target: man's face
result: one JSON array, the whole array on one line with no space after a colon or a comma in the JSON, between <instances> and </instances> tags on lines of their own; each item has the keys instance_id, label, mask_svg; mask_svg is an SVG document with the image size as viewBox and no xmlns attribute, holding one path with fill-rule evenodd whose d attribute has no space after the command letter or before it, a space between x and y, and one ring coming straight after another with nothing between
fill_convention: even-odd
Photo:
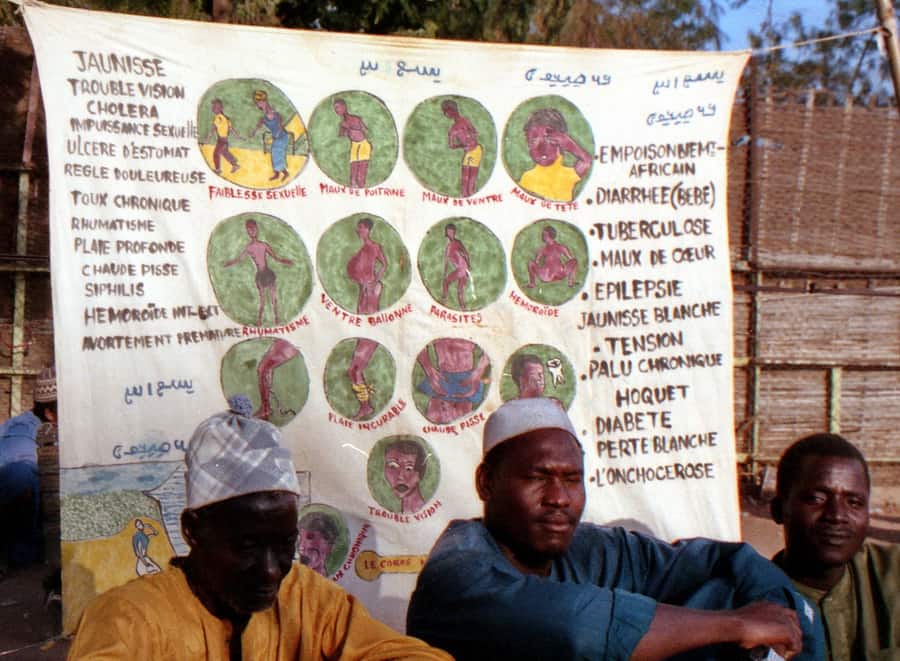
<instances>
[{"instance_id":1,"label":"man's face","mask_svg":"<svg viewBox=\"0 0 900 661\"><path fill-rule=\"evenodd\" d=\"M556 429L540 430L510 441L497 465L486 474L479 470L478 481L479 494L485 503L485 523L514 564L538 567L567 550L584 507L583 461L581 449L568 433Z\"/></svg>"},{"instance_id":2,"label":"man's face","mask_svg":"<svg viewBox=\"0 0 900 661\"><path fill-rule=\"evenodd\" d=\"M370 233L370 229L366 224L362 223L358 223L356 228L356 232L358 236L362 239L364 239L368 237Z\"/></svg>"},{"instance_id":3,"label":"man's face","mask_svg":"<svg viewBox=\"0 0 900 661\"><path fill-rule=\"evenodd\" d=\"M223 108L223 106L221 102L214 102L210 105L212 105L212 109L213 113L218 114L222 112Z\"/></svg>"},{"instance_id":4,"label":"man's face","mask_svg":"<svg viewBox=\"0 0 900 661\"><path fill-rule=\"evenodd\" d=\"M333 545L321 531L301 528L299 533L298 550L301 558L301 562L323 575L327 575L326 562L328 557L332 550Z\"/></svg>"},{"instance_id":5,"label":"man's face","mask_svg":"<svg viewBox=\"0 0 900 661\"><path fill-rule=\"evenodd\" d=\"M196 524L185 528L191 548L191 555L196 557L197 574L194 578L198 592L206 597L204 603L211 601L216 611L245 615L268 608L274 603L281 582L291 568L297 542L297 521L298 513L297 496L287 492L265 492L242 496L211 506L212 510L202 515Z\"/></svg>"},{"instance_id":6,"label":"man's face","mask_svg":"<svg viewBox=\"0 0 900 661\"><path fill-rule=\"evenodd\" d=\"M535 362L527 362L523 367L519 382L520 397L539 397L543 395L545 384L543 365Z\"/></svg>"},{"instance_id":7,"label":"man's face","mask_svg":"<svg viewBox=\"0 0 900 661\"><path fill-rule=\"evenodd\" d=\"M545 125L537 124L532 124L526 133L526 139L530 156L536 164L546 166L553 164L559 155L559 147L554 137L555 131L551 128Z\"/></svg>"},{"instance_id":8,"label":"man's face","mask_svg":"<svg viewBox=\"0 0 900 661\"><path fill-rule=\"evenodd\" d=\"M856 459L842 457L810 455L804 458L798 477L781 503L781 522L784 527L786 549L793 562L807 563L811 569L826 569L842 566L858 551L867 534L869 519L868 507L869 487L862 464Z\"/></svg>"},{"instance_id":9,"label":"man's face","mask_svg":"<svg viewBox=\"0 0 900 661\"><path fill-rule=\"evenodd\" d=\"M245 226L246 231L249 237L255 239L258 234L258 225L254 222L248 222Z\"/></svg>"},{"instance_id":10,"label":"man's face","mask_svg":"<svg viewBox=\"0 0 900 661\"><path fill-rule=\"evenodd\" d=\"M417 488L422 477L416 468L416 454L409 454L401 452L394 448L388 448L385 452L384 475L395 495L401 499Z\"/></svg>"},{"instance_id":11,"label":"man's face","mask_svg":"<svg viewBox=\"0 0 900 661\"><path fill-rule=\"evenodd\" d=\"M345 103L341 102L335 102L333 105L334 112L339 116L343 117L347 112L347 108Z\"/></svg>"}]
</instances>

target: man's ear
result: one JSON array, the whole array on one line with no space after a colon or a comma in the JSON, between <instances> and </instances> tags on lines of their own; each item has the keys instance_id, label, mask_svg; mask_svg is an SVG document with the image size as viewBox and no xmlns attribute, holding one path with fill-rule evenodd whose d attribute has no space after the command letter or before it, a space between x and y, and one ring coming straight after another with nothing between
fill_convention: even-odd
<instances>
[{"instance_id":1,"label":"man's ear","mask_svg":"<svg viewBox=\"0 0 900 661\"><path fill-rule=\"evenodd\" d=\"M198 530L200 526L200 518L195 510L183 510L181 516L181 526L182 536L190 547L193 548L198 545Z\"/></svg>"},{"instance_id":2,"label":"man's ear","mask_svg":"<svg viewBox=\"0 0 900 661\"><path fill-rule=\"evenodd\" d=\"M770 502L770 511L773 521L779 525L783 524L783 503L781 497L777 496Z\"/></svg>"},{"instance_id":3,"label":"man's ear","mask_svg":"<svg viewBox=\"0 0 900 661\"><path fill-rule=\"evenodd\" d=\"M483 463L477 467L475 476L476 488L479 498L485 502L489 500L492 494L493 488L492 472L490 468Z\"/></svg>"}]
</instances>

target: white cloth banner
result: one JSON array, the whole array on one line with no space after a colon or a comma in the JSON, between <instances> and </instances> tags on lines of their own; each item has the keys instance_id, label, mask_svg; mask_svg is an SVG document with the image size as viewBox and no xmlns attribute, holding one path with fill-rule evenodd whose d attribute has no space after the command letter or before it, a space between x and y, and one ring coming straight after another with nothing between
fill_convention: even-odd
<instances>
[{"instance_id":1,"label":"white cloth banner","mask_svg":"<svg viewBox=\"0 0 900 661\"><path fill-rule=\"evenodd\" d=\"M316 528L324 539L299 549L305 561L359 595L377 615L402 629L405 604L424 556L449 519L480 514L473 483L484 419L505 399L523 396L552 396L570 410L586 454L587 520L624 522L667 538L697 535L739 537L732 410L732 317L726 218L726 149L732 98L747 54L589 50L373 37L166 20L75 10L28 2L24 14L36 51L45 106L51 175L52 269L57 366L60 387L63 538L66 576L94 572L93 592L157 568L185 546L179 535L184 445L196 424L238 394L249 396L256 414L280 426L306 490L300 527Z\"/></svg>"}]
</instances>

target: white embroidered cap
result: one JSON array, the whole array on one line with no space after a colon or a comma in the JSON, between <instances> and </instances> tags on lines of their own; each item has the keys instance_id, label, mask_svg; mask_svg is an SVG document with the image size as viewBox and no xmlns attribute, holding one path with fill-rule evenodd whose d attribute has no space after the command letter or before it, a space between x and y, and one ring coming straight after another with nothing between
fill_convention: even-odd
<instances>
[{"instance_id":1,"label":"white embroidered cap","mask_svg":"<svg viewBox=\"0 0 900 661\"><path fill-rule=\"evenodd\" d=\"M35 382L33 398L35 402L48 403L57 401L57 384L55 366L50 366L42 369Z\"/></svg>"},{"instance_id":2,"label":"white embroidered cap","mask_svg":"<svg viewBox=\"0 0 900 661\"><path fill-rule=\"evenodd\" d=\"M185 457L187 467L186 482L187 509L194 509L239 496L257 492L284 491L301 494L289 450L280 446L280 430L268 422L236 413L243 408L232 404L232 410L214 415L201 423L192 435Z\"/></svg>"},{"instance_id":3,"label":"white embroidered cap","mask_svg":"<svg viewBox=\"0 0 900 661\"><path fill-rule=\"evenodd\" d=\"M490 415L485 425L483 433L483 455L501 443L529 432L544 429L559 429L567 432L578 442L577 434L566 412L558 400L551 398L529 398L513 399L506 402Z\"/></svg>"}]
</instances>

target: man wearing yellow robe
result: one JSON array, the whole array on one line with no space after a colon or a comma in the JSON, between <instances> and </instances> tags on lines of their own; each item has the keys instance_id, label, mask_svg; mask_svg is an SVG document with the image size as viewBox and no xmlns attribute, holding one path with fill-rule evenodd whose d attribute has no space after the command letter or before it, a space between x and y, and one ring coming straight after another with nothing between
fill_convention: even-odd
<instances>
[{"instance_id":1,"label":"man wearing yellow robe","mask_svg":"<svg viewBox=\"0 0 900 661\"><path fill-rule=\"evenodd\" d=\"M416 639L400 635L370 616L362 604L335 584L306 567L292 562L296 551L299 487L289 451L279 446L280 431L270 423L250 417L252 408L247 397L237 396L230 401L232 410L208 418L194 431L186 456L187 507L182 515L182 531L192 551L159 574L140 578L100 596L85 611L68 659L125 660L147 659L257 661L282 661L304 659L416 659L445 661L451 657Z\"/></svg>"}]
</instances>

